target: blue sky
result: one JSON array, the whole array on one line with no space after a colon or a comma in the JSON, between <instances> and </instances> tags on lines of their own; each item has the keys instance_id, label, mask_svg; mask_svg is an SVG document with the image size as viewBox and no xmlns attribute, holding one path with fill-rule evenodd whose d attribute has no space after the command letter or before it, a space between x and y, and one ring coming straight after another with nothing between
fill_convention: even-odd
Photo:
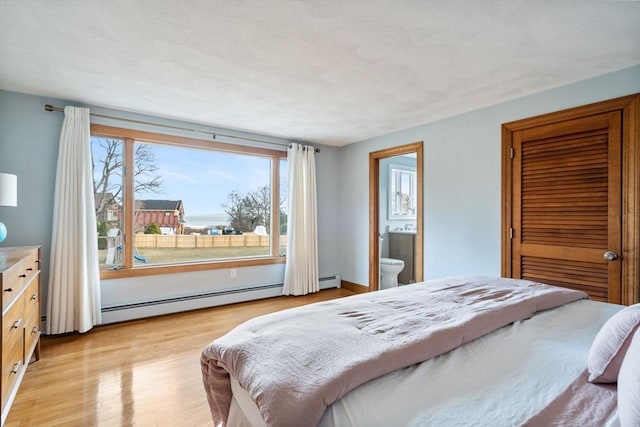
<instances>
[{"instance_id":1,"label":"blue sky","mask_svg":"<svg viewBox=\"0 0 640 427\"><path fill-rule=\"evenodd\" d=\"M155 158L155 164L159 168L156 174L162 177L163 183L162 187L163 191L159 194L149 193L136 194L136 198L145 199L158 199L183 200L186 215L198 215L224 212L222 204L227 203L229 193L234 190L242 194L256 190L265 185L269 185L270 167L270 160L266 158L168 146L150 144Z\"/></svg>"},{"instance_id":2,"label":"blue sky","mask_svg":"<svg viewBox=\"0 0 640 427\"><path fill-rule=\"evenodd\" d=\"M162 187L160 193L145 192L136 194L136 199L154 199L183 200L186 216L211 214L224 212L222 205L228 202L228 194L234 190L243 195L269 184L270 168L270 159L261 157L235 154L157 144L147 144L153 153L154 163L159 169L153 174L162 177ZM100 157L94 143L94 156ZM286 169L280 172L286 177Z\"/></svg>"}]
</instances>

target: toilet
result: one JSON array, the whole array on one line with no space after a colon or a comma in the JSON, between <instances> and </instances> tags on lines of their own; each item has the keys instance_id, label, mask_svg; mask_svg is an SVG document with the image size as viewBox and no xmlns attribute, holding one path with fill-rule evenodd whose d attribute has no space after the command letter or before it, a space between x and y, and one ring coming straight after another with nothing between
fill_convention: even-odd
<instances>
[{"instance_id":1,"label":"toilet","mask_svg":"<svg viewBox=\"0 0 640 427\"><path fill-rule=\"evenodd\" d=\"M380 289L385 289L398 286L398 274L403 270L405 265L404 261L396 259L390 258L380 258Z\"/></svg>"}]
</instances>

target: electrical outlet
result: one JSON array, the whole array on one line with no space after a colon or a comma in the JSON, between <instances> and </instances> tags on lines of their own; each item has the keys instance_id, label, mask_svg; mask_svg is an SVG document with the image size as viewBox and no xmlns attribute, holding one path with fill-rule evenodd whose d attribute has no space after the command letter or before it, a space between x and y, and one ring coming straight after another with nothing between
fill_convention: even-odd
<instances>
[{"instance_id":1,"label":"electrical outlet","mask_svg":"<svg viewBox=\"0 0 640 427\"><path fill-rule=\"evenodd\" d=\"M233 268L235 269L230 269L230 277L232 278L236 278L237 276L237 269Z\"/></svg>"}]
</instances>

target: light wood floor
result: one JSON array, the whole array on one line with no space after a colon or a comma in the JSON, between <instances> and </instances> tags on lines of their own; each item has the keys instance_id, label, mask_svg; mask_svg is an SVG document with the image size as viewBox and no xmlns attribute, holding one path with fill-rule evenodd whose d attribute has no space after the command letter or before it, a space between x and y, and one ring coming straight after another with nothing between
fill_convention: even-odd
<instances>
[{"instance_id":1,"label":"light wood floor","mask_svg":"<svg viewBox=\"0 0 640 427\"><path fill-rule=\"evenodd\" d=\"M281 297L164 316L95 328L86 334L61 337L42 337L40 361L32 363L27 371L6 423L5 427L62 426L212 426L212 422L202 383L199 359L201 351L214 339L246 320L259 315L308 303L351 295L350 291L343 289L331 289L303 297Z\"/></svg>"}]
</instances>

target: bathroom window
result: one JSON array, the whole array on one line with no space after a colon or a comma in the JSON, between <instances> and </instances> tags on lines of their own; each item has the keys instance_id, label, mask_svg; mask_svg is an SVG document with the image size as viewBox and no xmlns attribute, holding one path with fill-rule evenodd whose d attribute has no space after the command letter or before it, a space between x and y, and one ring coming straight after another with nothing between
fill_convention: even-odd
<instances>
[{"instance_id":1,"label":"bathroom window","mask_svg":"<svg viewBox=\"0 0 640 427\"><path fill-rule=\"evenodd\" d=\"M416 169L412 167L403 165L391 164L389 167L389 219L416 219L416 204L417 196Z\"/></svg>"}]
</instances>

